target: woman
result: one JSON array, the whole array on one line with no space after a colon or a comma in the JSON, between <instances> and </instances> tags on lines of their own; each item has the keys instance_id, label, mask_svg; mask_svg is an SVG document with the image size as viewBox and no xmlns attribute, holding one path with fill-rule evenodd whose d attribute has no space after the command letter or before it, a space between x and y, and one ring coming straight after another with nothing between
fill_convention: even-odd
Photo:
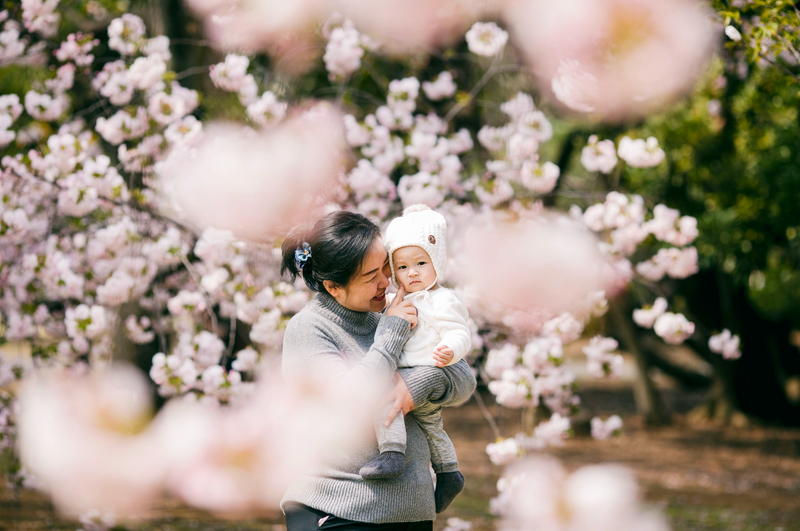
<instances>
[{"instance_id":1,"label":"woman","mask_svg":"<svg viewBox=\"0 0 800 531\"><path fill-rule=\"evenodd\" d=\"M390 275L388 257L376 225L361 215L339 210L318 221L307 234L291 234L282 245L282 273L288 272L293 279L300 275L317 296L288 322L284 339L282 364L284 377L290 382L313 373L354 383L382 377L389 383L394 375L394 406L387 417L390 421L401 409L406 413L428 401L445 406L456 405L468 399L475 387L474 376L465 361L443 368L432 367L412 378L396 371L396 360L416 321L416 311L410 302L404 300L401 291L382 316ZM289 487L282 502L289 531L305 531L321 529L353 530L430 531L436 511L433 484L429 469L430 455L427 442L413 415L405 415L407 442L404 474L397 479L363 480L359 474L360 467L378 455L377 440L327 466L319 476L305 477Z\"/></svg>"}]
</instances>

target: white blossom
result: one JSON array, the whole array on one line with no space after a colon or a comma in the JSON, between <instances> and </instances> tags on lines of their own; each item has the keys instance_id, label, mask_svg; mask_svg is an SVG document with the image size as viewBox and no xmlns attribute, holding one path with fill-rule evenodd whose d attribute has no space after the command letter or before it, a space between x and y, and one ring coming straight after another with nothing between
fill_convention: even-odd
<instances>
[{"instance_id":1,"label":"white blossom","mask_svg":"<svg viewBox=\"0 0 800 531\"><path fill-rule=\"evenodd\" d=\"M731 25L727 25L725 28L725 33L731 40L737 42L742 40L742 36L738 29Z\"/></svg>"},{"instance_id":2,"label":"white blossom","mask_svg":"<svg viewBox=\"0 0 800 531\"><path fill-rule=\"evenodd\" d=\"M287 103L279 101L273 92L267 91L262 94L260 98L247 106L247 114L253 122L262 127L270 126L279 122L284 118L287 108Z\"/></svg>"},{"instance_id":3,"label":"white blossom","mask_svg":"<svg viewBox=\"0 0 800 531\"><path fill-rule=\"evenodd\" d=\"M681 344L694 333L695 327L694 323L689 322L684 315L667 312L657 318L654 324L653 328L656 334L662 338L666 342L672 344Z\"/></svg>"},{"instance_id":4,"label":"white blossom","mask_svg":"<svg viewBox=\"0 0 800 531\"><path fill-rule=\"evenodd\" d=\"M647 307L640 309L633 310L633 319L636 324L645 328L652 328L655 320L665 312L668 306L667 300L662 297L658 297L651 307Z\"/></svg>"},{"instance_id":5,"label":"white blossom","mask_svg":"<svg viewBox=\"0 0 800 531\"><path fill-rule=\"evenodd\" d=\"M740 339L738 335L733 335L729 329L724 329L721 333L711 336L708 343L709 347L711 351L722 355L723 359L730 360L741 358Z\"/></svg>"},{"instance_id":6,"label":"white blossom","mask_svg":"<svg viewBox=\"0 0 800 531\"><path fill-rule=\"evenodd\" d=\"M224 62L209 66L209 76L215 86L229 92L237 93L245 82L250 61L246 56L234 54L227 54L225 58Z\"/></svg>"},{"instance_id":7,"label":"white blossom","mask_svg":"<svg viewBox=\"0 0 800 531\"><path fill-rule=\"evenodd\" d=\"M604 421L599 417L595 417L591 419L591 434L593 438L600 440L604 440L616 435L621 431L623 424L622 419L617 415L613 415Z\"/></svg>"},{"instance_id":8,"label":"white blossom","mask_svg":"<svg viewBox=\"0 0 800 531\"><path fill-rule=\"evenodd\" d=\"M469 50L473 53L483 56L494 56L504 48L508 40L508 33L500 28L493 22L484 23L482 22L475 22L465 36Z\"/></svg>"},{"instance_id":9,"label":"white blossom","mask_svg":"<svg viewBox=\"0 0 800 531\"><path fill-rule=\"evenodd\" d=\"M599 141L597 135L590 135L587 146L583 148L581 156L581 163L587 171L593 172L598 171L607 174L611 172L618 162L614 141L606 140Z\"/></svg>"},{"instance_id":10,"label":"white blossom","mask_svg":"<svg viewBox=\"0 0 800 531\"><path fill-rule=\"evenodd\" d=\"M360 33L354 28L351 21L345 20L342 25L333 29L330 34L323 58L326 69L329 73L329 78L333 81L345 79L360 68L364 50Z\"/></svg>"},{"instance_id":11,"label":"white blossom","mask_svg":"<svg viewBox=\"0 0 800 531\"><path fill-rule=\"evenodd\" d=\"M427 98L433 101L438 101L443 99L452 97L456 93L457 88L452 75L449 71L443 71L432 81L426 81L422 83L422 88Z\"/></svg>"},{"instance_id":12,"label":"white blossom","mask_svg":"<svg viewBox=\"0 0 800 531\"><path fill-rule=\"evenodd\" d=\"M622 369L623 359L619 354L613 354L618 346L617 341L612 338L603 337L598 335L591 339L589 345L582 349L587 358L587 369L590 374L595 377L600 378L608 376L613 377L619 376Z\"/></svg>"},{"instance_id":13,"label":"white blossom","mask_svg":"<svg viewBox=\"0 0 800 531\"><path fill-rule=\"evenodd\" d=\"M515 461L521 455L521 450L516 440L512 438L508 438L486 445L486 451L492 463L499 466L505 466Z\"/></svg>"},{"instance_id":14,"label":"white blossom","mask_svg":"<svg viewBox=\"0 0 800 531\"><path fill-rule=\"evenodd\" d=\"M108 27L108 33L109 39L108 44L110 48L117 51L122 55L133 55L145 34L146 30L143 20L138 16L127 13L120 17L112 20Z\"/></svg>"},{"instance_id":15,"label":"white blossom","mask_svg":"<svg viewBox=\"0 0 800 531\"><path fill-rule=\"evenodd\" d=\"M619 157L632 167L647 168L656 166L665 160L665 152L658 146L658 140L654 137L650 137L646 140L642 139L638 139L634 140L626 136L619 141L618 152Z\"/></svg>"}]
</instances>

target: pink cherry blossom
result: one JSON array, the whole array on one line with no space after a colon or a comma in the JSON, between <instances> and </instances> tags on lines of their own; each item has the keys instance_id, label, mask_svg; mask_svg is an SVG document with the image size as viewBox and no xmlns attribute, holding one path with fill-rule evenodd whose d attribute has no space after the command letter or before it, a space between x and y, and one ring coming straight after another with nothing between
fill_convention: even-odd
<instances>
[{"instance_id":1,"label":"pink cherry blossom","mask_svg":"<svg viewBox=\"0 0 800 531\"><path fill-rule=\"evenodd\" d=\"M633 320L640 326L647 328L652 328L655 320L665 312L668 306L667 300L662 297L658 297L651 307L645 307L641 309L637 309L633 311Z\"/></svg>"},{"instance_id":2,"label":"pink cherry blossom","mask_svg":"<svg viewBox=\"0 0 800 531\"><path fill-rule=\"evenodd\" d=\"M227 54L224 62L213 65L209 68L209 76L214 85L226 91L233 92L238 92L244 82L249 64L249 60L246 56L234 54Z\"/></svg>"},{"instance_id":3,"label":"pink cherry blossom","mask_svg":"<svg viewBox=\"0 0 800 531\"><path fill-rule=\"evenodd\" d=\"M639 116L662 106L691 87L703 66L711 56L716 38L715 32L706 9L689 0L652 3L647 0L609 0L598 2L587 0L565 0L557 2L520 2L508 4L505 17L538 76L550 85L557 98L568 107L579 112L594 113L603 118L616 121L632 116Z\"/></svg>"},{"instance_id":4,"label":"pink cherry blossom","mask_svg":"<svg viewBox=\"0 0 800 531\"><path fill-rule=\"evenodd\" d=\"M621 431L623 424L622 419L617 415L613 415L604 421L599 417L595 417L591 419L591 434L593 438L600 440L604 440L616 435Z\"/></svg>"},{"instance_id":5,"label":"pink cherry blossom","mask_svg":"<svg viewBox=\"0 0 800 531\"><path fill-rule=\"evenodd\" d=\"M110 48L117 51L122 55L133 55L144 36L146 31L145 24L141 18L132 14L127 13L111 21L108 27L109 43Z\"/></svg>"},{"instance_id":6,"label":"pink cherry blossom","mask_svg":"<svg viewBox=\"0 0 800 531\"><path fill-rule=\"evenodd\" d=\"M556 447L564 445L564 439L568 437L567 431L570 429L570 422L568 418L563 417L558 413L554 413L551 418L546 421L541 422L534 430L534 439L543 447Z\"/></svg>"},{"instance_id":7,"label":"pink cherry blossom","mask_svg":"<svg viewBox=\"0 0 800 531\"><path fill-rule=\"evenodd\" d=\"M61 510L69 514L76 514L98 507L114 510L117 514L133 515L150 504L158 493L165 469L164 463L152 437L142 432L152 414L148 387L142 375L133 368L118 366L104 374L94 374L75 379L54 376L28 381L20 394L19 415L19 441L22 461L38 478Z\"/></svg>"},{"instance_id":8,"label":"pink cherry blossom","mask_svg":"<svg viewBox=\"0 0 800 531\"><path fill-rule=\"evenodd\" d=\"M689 322L684 315L667 312L657 318L654 324L653 328L656 334L662 338L666 342L672 344L680 344L694 333L695 327L694 323Z\"/></svg>"},{"instance_id":9,"label":"pink cherry blossom","mask_svg":"<svg viewBox=\"0 0 800 531\"><path fill-rule=\"evenodd\" d=\"M344 19L343 23L329 32L328 41L323 58L326 69L329 73L329 78L333 81L340 81L347 78L361 67L361 59L365 53L362 44L362 36L354 27L352 21Z\"/></svg>"},{"instance_id":10,"label":"pink cherry blossom","mask_svg":"<svg viewBox=\"0 0 800 531\"><path fill-rule=\"evenodd\" d=\"M255 101L247 106L247 114L254 123L262 127L267 127L272 126L280 122L284 118L288 106L286 102L279 101L274 93L270 91L266 91Z\"/></svg>"},{"instance_id":11,"label":"pink cherry blossom","mask_svg":"<svg viewBox=\"0 0 800 531\"><path fill-rule=\"evenodd\" d=\"M620 140L618 150L619 157L632 167L647 168L655 166L661 163L665 158L665 153L658 145L658 140L654 137L649 137L646 141L643 139L638 139L634 140L626 136Z\"/></svg>"},{"instance_id":12,"label":"pink cherry blossom","mask_svg":"<svg viewBox=\"0 0 800 531\"><path fill-rule=\"evenodd\" d=\"M253 239L263 239L282 223L296 223L313 216L313 203L302 206L301 200L314 200L309 194L323 195L330 192L330 182L338 172L338 158L343 139L340 117L331 109L312 110L293 119L258 133L228 124L211 124L195 149L175 152L156 168L163 180L164 189L179 214L196 225L231 229L241 236ZM314 157L296 157L313 144L318 154Z\"/></svg>"},{"instance_id":13,"label":"pink cherry blossom","mask_svg":"<svg viewBox=\"0 0 800 531\"><path fill-rule=\"evenodd\" d=\"M738 335L732 335L730 329L725 329L719 334L717 334L710 337L708 344L711 351L722 355L724 359L729 360L737 359L741 357L740 343L740 339Z\"/></svg>"},{"instance_id":14,"label":"pink cherry blossom","mask_svg":"<svg viewBox=\"0 0 800 531\"><path fill-rule=\"evenodd\" d=\"M493 22L484 23L482 22L476 22L465 35L469 50L478 55L490 57L495 55L501 51L505 46L508 40L508 33L500 28Z\"/></svg>"},{"instance_id":15,"label":"pink cherry blossom","mask_svg":"<svg viewBox=\"0 0 800 531\"><path fill-rule=\"evenodd\" d=\"M598 251L595 240L589 232L563 218L542 218L536 221L504 222L492 219L473 220L460 235L455 236L461 246L459 280L479 286L479 290L486 297L510 308L525 308L542 307L557 311L569 310L577 306L588 293L603 288L601 270L604 260ZM520 264L525 264L526 275L514 274ZM496 256L506 256L512 252L513 259L496 261ZM552 283L541 283L540 278L552 278Z\"/></svg>"},{"instance_id":16,"label":"pink cherry blossom","mask_svg":"<svg viewBox=\"0 0 800 531\"><path fill-rule=\"evenodd\" d=\"M492 378L500 378L505 370L512 369L517 363L521 355L518 346L509 343L504 345L501 349L493 349L489 351L485 367L486 373Z\"/></svg>"},{"instance_id":17,"label":"pink cherry blossom","mask_svg":"<svg viewBox=\"0 0 800 531\"><path fill-rule=\"evenodd\" d=\"M597 135L590 135L587 147L583 148L581 156L581 162L587 171L593 172L598 171L607 174L611 172L618 162L614 142L610 140L605 140L599 141Z\"/></svg>"},{"instance_id":18,"label":"pink cherry blossom","mask_svg":"<svg viewBox=\"0 0 800 531\"><path fill-rule=\"evenodd\" d=\"M512 438L513 439L506 439L487 445L486 451L492 463L499 466L504 466L513 463L519 457L520 449L516 440Z\"/></svg>"},{"instance_id":19,"label":"pink cherry blossom","mask_svg":"<svg viewBox=\"0 0 800 531\"><path fill-rule=\"evenodd\" d=\"M167 68L165 60L158 54L144 57L138 57L133 63L128 71L128 77L135 87L142 90L148 90L162 80L162 76L166 72Z\"/></svg>"},{"instance_id":20,"label":"pink cherry blossom","mask_svg":"<svg viewBox=\"0 0 800 531\"><path fill-rule=\"evenodd\" d=\"M608 376L613 377L619 376L622 369L623 360L621 355L612 353L618 348L618 342L612 338L596 336L590 340L590 344L582 349L587 358L587 369L590 374L595 377L600 378Z\"/></svg>"},{"instance_id":21,"label":"pink cherry blossom","mask_svg":"<svg viewBox=\"0 0 800 531\"><path fill-rule=\"evenodd\" d=\"M424 81L422 84L422 88L427 98L433 101L438 101L443 99L452 97L455 93L457 88L452 75L449 71L443 71L432 81Z\"/></svg>"}]
</instances>

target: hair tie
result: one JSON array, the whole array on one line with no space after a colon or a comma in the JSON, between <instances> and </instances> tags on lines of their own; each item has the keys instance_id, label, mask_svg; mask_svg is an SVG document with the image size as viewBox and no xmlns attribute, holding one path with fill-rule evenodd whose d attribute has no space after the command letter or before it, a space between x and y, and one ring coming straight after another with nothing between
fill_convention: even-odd
<instances>
[{"instance_id":1,"label":"hair tie","mask_svg":"<svg viewBox=\"0 0 800 531\"><path fill-rule=\"evenodd\" d=\"M302 271L308 261L312 257L310 246L307 242L302 242L302 248L298 246L295 251L294 256L296 265L298 269Z\"/></svg>"}]
</instances>

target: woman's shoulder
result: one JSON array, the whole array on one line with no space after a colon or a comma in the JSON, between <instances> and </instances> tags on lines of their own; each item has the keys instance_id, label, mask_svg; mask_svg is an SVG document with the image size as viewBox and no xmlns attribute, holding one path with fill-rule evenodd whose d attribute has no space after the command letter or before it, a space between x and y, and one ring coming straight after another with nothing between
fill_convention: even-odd
<instances>
[{"instance_id":1,"label":"woman's shoulder","mask_svg":"<svg viewBox=\"0 0 800 531\"><path fill-rule=\"evenodd\" d=\"M316 298L309 301L301 310L290 318L286 326L286 331L297 329L307 330L311 327L320 326L322 322Z\"/></svg>"}]
</instances>

